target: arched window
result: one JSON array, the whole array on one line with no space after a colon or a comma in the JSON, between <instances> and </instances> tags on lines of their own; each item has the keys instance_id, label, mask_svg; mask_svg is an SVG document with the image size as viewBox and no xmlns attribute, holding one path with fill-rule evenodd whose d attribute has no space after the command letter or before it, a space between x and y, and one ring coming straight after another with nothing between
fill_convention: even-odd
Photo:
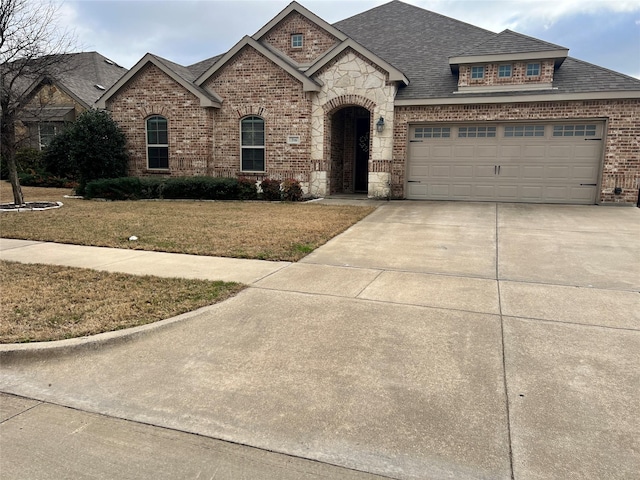
<instances>
[{"instance_id":1,"label":"arched window","mask_svg":"<svg viewBox=\"0 0 640 480\"><path fill-rule=\"evenodd\" d=\"M168 128L168 124L167 119L161 116L151 116L146 121L147 155L149 169L169 169Z\"/></svg>"},{"instance_id":2,"label":"arched window","mask_svg":"<svg viewBox=\"0 0 640 480\"><path fill-rule=\"evenodd\" d=\"M256 116L250 116L241 120L241 170L249 172L265 172L265 137L264 120Z\"/></svg>"}]
</instances>

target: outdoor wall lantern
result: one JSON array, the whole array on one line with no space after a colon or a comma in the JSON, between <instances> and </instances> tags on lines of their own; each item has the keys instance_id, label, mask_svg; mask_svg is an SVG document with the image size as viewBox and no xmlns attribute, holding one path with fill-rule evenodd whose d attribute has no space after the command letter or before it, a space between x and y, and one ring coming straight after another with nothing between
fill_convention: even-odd
<instances>
[{"instance_id":1,"label":"outdoor wall lantern","mask_svg":"<svg viewBox=\"0 0 640 480\"><path fill-rule=\"evenodd\" d=\"M382 133L385 125L384 118L383 119L382 115L376 123L376 130L378 133Z\"/></svg>"}]
</instances>

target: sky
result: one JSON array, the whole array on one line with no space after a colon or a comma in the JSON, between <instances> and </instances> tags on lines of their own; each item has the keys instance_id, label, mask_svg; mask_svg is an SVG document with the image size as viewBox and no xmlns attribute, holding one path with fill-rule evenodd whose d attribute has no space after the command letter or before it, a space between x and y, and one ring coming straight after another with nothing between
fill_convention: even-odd
<instances>
[{"instance_id":1,"label":"sky","mask_svg":"<svg viewBox=\"0 0 640 480\"><path fill-rule=\"evenodd\" d=\"M140 0L60 0L60 23L75 32L80 50L96 51L128 69L149 52L183 65L188 65L225 52L246 35L253 35L289 4L289 0L237 0L233 1L215 0L184 1ZM403 0L408 3L496 32L508 29L569 48L570 56L635 77L640 79L640 0ZM388 2L372 0L297 0L304 6L330 24Z\"/></svg>"}]
</instances>

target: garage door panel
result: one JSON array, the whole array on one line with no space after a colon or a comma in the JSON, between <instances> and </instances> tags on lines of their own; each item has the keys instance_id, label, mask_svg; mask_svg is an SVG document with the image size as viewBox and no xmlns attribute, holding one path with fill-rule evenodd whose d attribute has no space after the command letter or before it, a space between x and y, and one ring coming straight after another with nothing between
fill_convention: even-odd
<instances>
[{"instance_id":1,"label":"garage door panel","mask_svg":"<svg viewBox=\"0 0 640 480\"><path fill-rule=\"evenodd\" d=\"M451 174L451 166L436 165L432 167L431 168L431 176L435 178L442 177L450 178Z\"/></svg>"},{"instance_id":2,"label":"garage door panel","mask_svg":"<svg viewBox=\"0 0 640 480\"><path fill-rule=\"evenodd\" d=\"M462 179L472 179L473 177L474 167L471 165L455 165L451 167L451 173L452 177Z\"/></svg>"},{"instance_id":3,"label":"garage door panel","mask_svg":"<svg viewBox=\"0 0 640 480\"><path fill-rule=\"evenodd\" d=\"M409 144L408 180L420 180L423 184L408 183L408 198L492 201L563 203L595 203L598 187L580 184L596 184L598 180L602 145L601 134L604 124L596 122L596 129L576 126L577 122L551 123L532 122L528 124L489 123L484 125L470 126L447 125L452 133L450 138L422 138L421 143ZM479 132L488 132L491 127L493 136L481 136ZM458 130L466 132L464 138L458 138ZM580 122L592 126L595 122Z\"/></svg>"}]
</instances>

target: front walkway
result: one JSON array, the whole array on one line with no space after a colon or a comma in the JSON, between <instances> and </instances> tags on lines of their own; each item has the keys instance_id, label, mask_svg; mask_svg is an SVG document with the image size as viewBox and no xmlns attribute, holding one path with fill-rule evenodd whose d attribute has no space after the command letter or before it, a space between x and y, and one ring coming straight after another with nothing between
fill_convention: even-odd
<instances>
[{"instance_id":1,"label":"front walkway","mask_svg":"<svg viewBox=\"0 0 640 480\"><path fill-rule=\"evenodd\" d=\"M478 479L599 478L616 479L633 478L640 469L640 398L640 243L640 209L621 208L412 202L388 202L365 219L294 265L275 265L273 271L251 281L251 287L228 301L197 311L185 320L111 346L46 357L6 356L0 381L0 391L119 418L178 430L400 479L435 478ZM19 432L2 435L3 454L13 466L31 460L5 448ZM22 248L32 248L28 258L35 262L37 247L25 246L2 251L2 258Z\"/></svg>"}]
</instances>

